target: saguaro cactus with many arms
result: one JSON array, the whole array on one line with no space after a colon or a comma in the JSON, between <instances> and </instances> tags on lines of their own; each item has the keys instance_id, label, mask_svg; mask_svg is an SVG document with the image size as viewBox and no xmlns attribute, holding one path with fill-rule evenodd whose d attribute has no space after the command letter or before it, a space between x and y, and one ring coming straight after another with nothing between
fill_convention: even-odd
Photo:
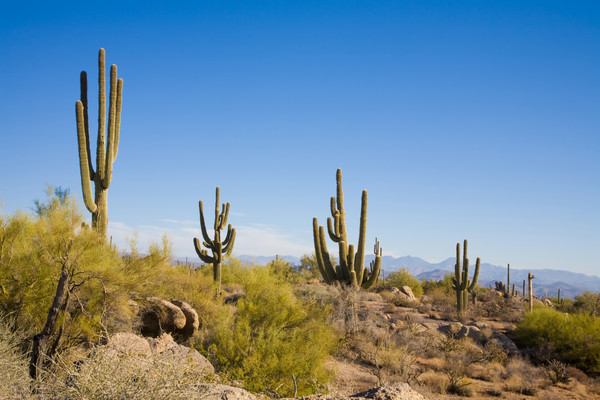
<instances>
[{"instance_id":1,"label":"saguaro cactus with many arms","mask_svg":"<svg viewBox=\"0 0 600 400\"><path fill-rule=\"evenodd\" d=\"M457 243L456 250L456 254L455 275L452 279L453 284L453 288L456 292L457 296L457 310L460 315L467 311L467 293L472 291L476 286L478 278L480 266L480 258L477 258L476 262L476 266L472 281L468 279L469 269L469 261L467 257L467 240L464 240L464 249L462 267L462 273L460 267L461 263L460 258L460 243Z\"/></svg>"},{"instance_id":2,"label":"saguaro cactus with many arms","mask_svg":"<svg viewBox=\"0 0 600 400\"><path fill-rule=\"evenodd\" d=\"M117 65L111 65L108 122L108 137L106 137L106 104L105 81L105 49L100 49L98 58L99 72L99 95L98 132L96 152L96 171L92 164L90 145L87 94L87 74L83 70L80 75L80 87L81 99L76 102L76 115L78 142L82 188L85 206L92 214L92 226L101 236L106 237L108 220L107 209L107 191L110 185L112 177L113 164L117 156L119 143L123 79L117 79ZM92 198L91 182L93 181L95 186L95 194Z\"/></svg>"},{"instance_id":3,"label":"saguaro cactus with many arms","mask_svg":"<svg viewBox=\"0 0 600 400\"><path fill-rule=\"evenodd\" d=\"M361 287L365 289L371 288L377 280L381 266L381 252L377 240L375 246L375 259L370 268L363 268L364 263L367 217L367 191L363 189L362 196L358 246L355 254L354 245L348 243L344 207L343 203L342 172L339 168L336 175L337 189L336 196L331 198L331 213L333 218L327 220L328 233L331 240L338 244L339 252L339 264L333 267L327 247L323 225L319 227L317 218L313 218L313 232L315 251L319 269L326 283L333 284L337 282L357 288Z\"/></svg>"},{"instance_id":4,"label":"saguaro cactus with many arms","mask_svg":"<svg viewBox=\"0 0 600 400\"><path fill-rule=\"evenodd\" d=\"M221 231L227 223L228 216L230 207L230 203L223 203L221 211L219 211L219 198L220 190L218 186L216 189L215 213L214 232L214 239L209 237L206 227L203 209L203 202L199 201L200 222L204 246L213 253L210 257L207 250L202 249L199 239L194 238L194 243L195 249L198 255L203 262L213 265L213 276L217 286L217 294L221 293L221 262L229 257L233 249L236 233L235 229L230 223L227 227L227 232L224 240L221 240Z\"/></svg>"}]
</instances>

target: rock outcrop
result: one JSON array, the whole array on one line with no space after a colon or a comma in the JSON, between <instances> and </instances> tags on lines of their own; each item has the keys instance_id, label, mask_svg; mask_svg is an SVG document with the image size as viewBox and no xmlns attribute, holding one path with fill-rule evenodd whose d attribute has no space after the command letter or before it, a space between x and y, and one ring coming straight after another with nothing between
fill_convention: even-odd
<instances>
[{"instance_id":1,"label":"rock outcrop","mask_svg":"<svg viewBox=\"0 0 600 400\"><path fill-rule=\"evenodd\" d=\"M144 307L141 307L139 314L141 322L141 327L140 331L143 336L156 338L165 333L173 334L178 339L185 340L192 336L199 326L199 320L197 312L187 303L175 299L167 300L156 297L150 297L146 299Z\"/></svg>"}]
</instances>

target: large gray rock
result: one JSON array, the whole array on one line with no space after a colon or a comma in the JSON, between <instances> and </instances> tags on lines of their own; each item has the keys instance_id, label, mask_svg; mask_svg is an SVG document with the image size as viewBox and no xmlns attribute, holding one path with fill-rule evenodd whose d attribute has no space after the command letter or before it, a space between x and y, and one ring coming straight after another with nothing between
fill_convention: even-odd
<instances>
[{"instance_id":1,"label":"large gray rock","mask_svg":"<svg viewBox=\"0 0 600 400\"><path fill-rule=\"evenodd\" d=\"M214 374L214 368L209 361L194 349L176 343L169 334L164 334L157 338L147 338L152 354L166 361L179 364L192 366L199 374Z\"/></svg>"},{"instance_id":2,"label":"large gray rock","mask_svg":"<svg viewBox=\"0 0 600 400\"><path fill-rule=\"evenodd\" d=\"M184 341L192 336L199 326L199 320L197 312L187 303L173 299L170 301L156 297L148 297L145 306L140 310L141 324L141 332L143 336L152 337L157 337L165 333L174 334L179 341Z\"/></svg>"},{"instance_id":3,"label":"large gray rock","mask_svg":"<svg viewBox=\"0 0 600 400\"><path fill-rule=\"evenodd\" d=\"M117 333L110 336L107 341L106 347L118 353L141 356L154 357L169 363L182 366L191 367L200 375L214 374L214 368L209 361L194 349L178 344L173 339L170 334L164 334L157 338L146 338L130 333Z\"/></svg>"},{"instance_id":4,"label":"large gray rock","mask_svg":"<svg viewBox=\"0 0 600 400\"><path fill-rule=\"evenodd\" d=\"M409 286L404 286L400 289L402 293L404 293L408 298L408 299L412 301L416 301L416 298L412 290Z\"/></svg>"},{"instance_id":5,"label":"large gray rock","mask_svg":"<svg viewBox=\"0 0 600 400\"><path fill-rule=\"evenodd\" d=\"M302 397L299 399L308 400L353 400L358 399L387 400L427 400L427 398L414 390L406 383L398 383L394 384L373 388L366 391L349 396L337 395L314 395Z\"/></svg>"},{"instance_id":6,"label":"large gray rock","mask_svg":"<svg viewBox=\"0 0 600 400\"><path fill-rule=\"evenodd\" d=\"M395 383L397 384L388 385L371 389L351 396L351 398L382 400L427 400L424 396L414 390L406 383Z\"/></svg>"}]
</instances>

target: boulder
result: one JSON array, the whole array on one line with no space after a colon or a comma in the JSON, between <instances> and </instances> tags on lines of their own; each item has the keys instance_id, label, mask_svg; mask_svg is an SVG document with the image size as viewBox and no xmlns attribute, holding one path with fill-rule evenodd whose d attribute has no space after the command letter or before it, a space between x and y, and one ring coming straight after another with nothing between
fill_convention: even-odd
<instances>
[{"instance_id":1,"label":"boulder","mask_svg":"<svg viewBox=\"0 0 600 400\"><path fill-rule=\"evenodd\" d=\"M175 299L171 299L170 302L181 309L186 319L186 322L183 328L180 329L181 333L185 334L191 337L195 331L199 329L199 320L198 313L188 303Z\"/></svg>"},{"instance_id":2,"label":"boulder","mask_svg":"<svg viewBox=\"0 0 600 400\"><path fill-rule=\"evenodd\" d=\"M240 388L219 384L198 384L198 399L207 400L256 400L258 397Z\"/></svg>"},{"instance_id":3,"label":"boulder","mask_svg":"<svg viewBox=\"0 0 600 400\"><path fill-rule=\"evenodd\" d=\"M200 374L214 374L214 368L209 361L194 349L176 343L170 334L164 334L157 338L147 338L152 354L166 361L179 364L189 364Z\"/></svg>"},{"instance_id":4,"label":"boulder","mask_svg":"<svg viewBox=\"0 0 600 400\"><path fill-rule=\"evenodd\" d=\"M416 301L416 298L412 290L409 286L402 286L401 291L403 293L407 296L409 300L414 301Z\"/></svg>"},{"instance_id":5,"label":"boulder","mask_svg":"<svg viewBox=\"0 0 600 400\"><path fill-rule=\"evenodd\" d=\"M381 400L427 400L424 396L414 390L406 383L395 383L397 384L388 385L375 388L350 396L351 398Z\"/></svg>"},{"instance_id":6,"label":"boulder","mask_svg":"<svg viewBox=\"0 0 600 400\"><path fill-rule=\"evenodd\" d=\"M152 351L150 345L146 339L132 333L115 333L107 338L106 346L120 353L123 353L131 355L151 355Z\"/></svg>"},{"instance_id":7,"label":"boulder","mask_svg":"<svg viewBox=\"0 0 600 400\"><path fill-rule=\"evenodd\" d=\"M143 336L150 337L157 337L166 332L175 334L178 339L185 340L193 335L199 326L199 320L197 312L187 303L177 300L170 301L156 297L150 297L146 299L146 305L140 312L141 326L140 330Z\"/></svg>"}]
</instances>

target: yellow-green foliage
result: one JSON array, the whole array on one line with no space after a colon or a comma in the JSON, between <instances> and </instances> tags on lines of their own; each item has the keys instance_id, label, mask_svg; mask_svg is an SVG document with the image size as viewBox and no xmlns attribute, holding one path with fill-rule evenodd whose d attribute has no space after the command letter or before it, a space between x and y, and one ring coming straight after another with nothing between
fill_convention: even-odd
<instances>
[{"instance_id":1,"label":"yellow-green foliage","mask_svg":"<svg viewBox=\"0 0 600 400\"><path fill-rule=\"evenodd\" d=\"M401 270L390 273L387 278L389 285L399 288L403 286L409 286L417 298L423 294L423 288L420 281L408 272L405 268L399 269Z\"/></svg>"},{"instance_id":2,"label":"yellow-green foliage","mask_svg":"<svg viewBox=\"0 0 600 400\"><path fill-rule=\"evenodd\" d=\"M583 370L593 372L600 372L600 318L590 314L565 314L549 308L537 308L532 312L526 314L522 322L518 324L516 333L521 343L531 347L544 345L548 346L556 352L556 356L563 361L570 363Z\"/></svg>"},{"instance_id":3,"label":"yellow-green foliage","mask_svg":"<svg viewBox=\"0 0 600 400\"><path fill-rule=\"evenodd\" d=\"M140 300L150 296L177 298L192 304L203 315L212 315L214 306L209 300L212 296L210 279L205 278L201 273L182 267L175 267L170 264L170 243L165 237L162 244L155 244L150 247L149 254L142 256L134 248L130 255L124 257L112 248L94 231L82 225L83 217L77 205L70 196L60 192L54 193L50 187L46 203L36 202L37 215L30 215L20 212L10 216L0 215L0 312L12 316L14 330L21 329L29 336L40 332L44 324L55 293L59 275L65 262L69 270L69 300L65 310L59 316L58 327L63 329L60 347L67 347L72 343L97 340L98 336L110 332L131 330L134 315L130 300Z\"/></svg>"},{"instance_id":4,"label":"yellow-green foliage","mask_svg":"<svg viewBox=\"0 0 600 400\"><path fill-rule=\"evenodd\" d=\"M218 370L229 379L243 381L246 389L257 392L271 392L284 397L291 397L294 393L293 376L296 380L298 395L306 395L322 390L331 377L324 365L336 342L336 335L327 322L330 310L301 300L295 297L290 284L269 272L269 268L255 267L235 272L245 292L245 296L238 301L237 306L224 307L221 314L212 323L213 327L204 339L201 349L213 363Z\"/></svg>"}]
</instances>

